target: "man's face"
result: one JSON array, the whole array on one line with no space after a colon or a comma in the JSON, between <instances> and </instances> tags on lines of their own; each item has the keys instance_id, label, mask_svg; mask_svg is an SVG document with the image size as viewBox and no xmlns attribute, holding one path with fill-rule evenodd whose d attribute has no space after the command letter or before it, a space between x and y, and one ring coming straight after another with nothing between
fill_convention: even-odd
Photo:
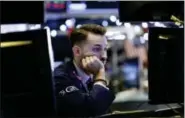
<instances>
[{"instance_id":1,"label":"man's face","mask_svg":"<svg viewBox=\"0 0 185 118\"><path fill-rule=\"evenodd\" d=\"M81 54L80 59L81 57L80 61L83 57L90 55L92 55L97 56L105 65L107 58L107 51L108 47L107 44L107 40L105 36L95 34L91 33L89 33L87 39L82 45L80 48L81 48Z\"/></svg>"}]
</instances>

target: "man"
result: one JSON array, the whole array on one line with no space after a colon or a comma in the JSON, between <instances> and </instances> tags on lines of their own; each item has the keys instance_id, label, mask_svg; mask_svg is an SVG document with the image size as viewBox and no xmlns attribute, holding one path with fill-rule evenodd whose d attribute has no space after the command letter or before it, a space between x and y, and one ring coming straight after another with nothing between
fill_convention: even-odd
<instances>
[{"instance_id":1,"label":"man","mask_svg":"<svg viewBox=\"0 0 185 118\"><path fill-rule=\"evenodd\" d=\"M73 117L78 116L78 117L87 116L94 116L104 114L108 109L115 97L111 91L107 87L107 83L105 77L105 70L104 65L107 59L107 40L105 36L106 29L98 25L92 24L88 24L82 26L82 27L73 31L70 36L70 40L72 45L73 57L73 61L72 61L60 66L54 71L55 75L55 84L57 104L57 109L58 115L63 116Z\"/></svg>"}]
</instances>

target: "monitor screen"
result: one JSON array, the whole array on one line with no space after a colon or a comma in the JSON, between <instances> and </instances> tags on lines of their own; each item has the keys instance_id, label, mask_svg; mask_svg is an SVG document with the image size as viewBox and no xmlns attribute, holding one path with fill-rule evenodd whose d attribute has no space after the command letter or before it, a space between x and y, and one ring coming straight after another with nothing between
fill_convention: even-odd
<instances>
[{"instance_id":1,"label":"monitor screen","mask_svg":"<svg viewBox=\"0 0 185 118\"><path fill-rule=\"evenodd\" d=\"M36 24L40 24L44 23L44 1L2 1L0 2L1 6L1 24L8 24L23 23ZM33 11L36 10L36 12Z\"/></svg>"},{"instance_id":2,"label":"monitor screen","mask_svg":"<svg viewBox=\"0 0 185 118\"><path fill-rule=\"evenodd\" d=\"M66 4L67 9L67 13L70 14L106 14L110 13L113 14L117 14L118 12L118 2L116 1L105 1L99 0L101 1L67 1L67 6Z\"/></svg>"},{"instance_id":3,"label":"monitor screen","mask_svg":"<svg viewBox=\"0 0 185 118\"><path fill-rule=\"evenodd\" d=\"M149 100L151 104L157 104L176 103L180 103L184 101L184 29L182 28L150 28L149 31L149 49L148 58L149 62L148 69L149 89Z\"/></svg>"},{"instance_id":4,"label":"monitor screen","mask_svg":"<svg viewBox=\"0 0 185 118\"><path fill-rule=\"evenodd\" d=\"M139 58L128 58L130 59L126 59L124 62L122 69L124 77L124 86L127 88L139 88Z\"/></svg>"},{"instance_id":5,"label":"monitor screen","mask_svg":"<svg viewBox=\"0 0 185 118\"><path fill-rule=\"evenodd\" d=\"M48 116L53 115L55 107L54 101L53 90L52 73L52 69L50 53L48 46L51 45L48 36L48 31L44 29L42 30L38 30L22 32L14 33L1 34L1 92L1 104L2 102L1 110L3 113L4 117L12 117L16 116L18 117L25 116L23 117L36 116Z\"/></svg>"}]
</instances>

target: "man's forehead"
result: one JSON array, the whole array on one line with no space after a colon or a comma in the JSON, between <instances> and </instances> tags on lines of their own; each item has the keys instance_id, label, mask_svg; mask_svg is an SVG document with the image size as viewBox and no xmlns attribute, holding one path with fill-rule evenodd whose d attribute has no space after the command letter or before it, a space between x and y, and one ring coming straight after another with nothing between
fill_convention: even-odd
<instances>
[{"instance_id":1,"label":"man's forehead","mask_svg":"<svg viewBox=\"0 0 185 118\"><path fill-rule=\"evenodd\" d=\"M103 43L107 44L107 37L106 39L105 35L101 35L90 33L89 32L87 39L89 42L96 43L97 41L97 45L99 43Z\"/></svg>"}]
</instances>

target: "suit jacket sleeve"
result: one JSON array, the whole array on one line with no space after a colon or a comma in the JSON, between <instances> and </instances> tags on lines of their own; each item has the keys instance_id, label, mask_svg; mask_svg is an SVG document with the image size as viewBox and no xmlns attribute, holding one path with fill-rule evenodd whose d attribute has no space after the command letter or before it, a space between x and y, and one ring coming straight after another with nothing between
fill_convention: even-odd
<instances>
[{"instance_id":1,"label":"suit jacket sleeve","mask_svg":"<svg viewBox=\"0 0 185 118\"><path fill-rule=\"evenodd\" d=\"M74 84L65 74L61 72L56 75L55 76L55 91L57 102L58 114L64 115L65 114L69 114L72 116L93 116L100 115L106 112L109 107L112 103L115 97L113 93L104 87L100 85L93 85L93 87L90 93L85 93L83 92L79 89Z\"/></svg>"}]
</instances>

